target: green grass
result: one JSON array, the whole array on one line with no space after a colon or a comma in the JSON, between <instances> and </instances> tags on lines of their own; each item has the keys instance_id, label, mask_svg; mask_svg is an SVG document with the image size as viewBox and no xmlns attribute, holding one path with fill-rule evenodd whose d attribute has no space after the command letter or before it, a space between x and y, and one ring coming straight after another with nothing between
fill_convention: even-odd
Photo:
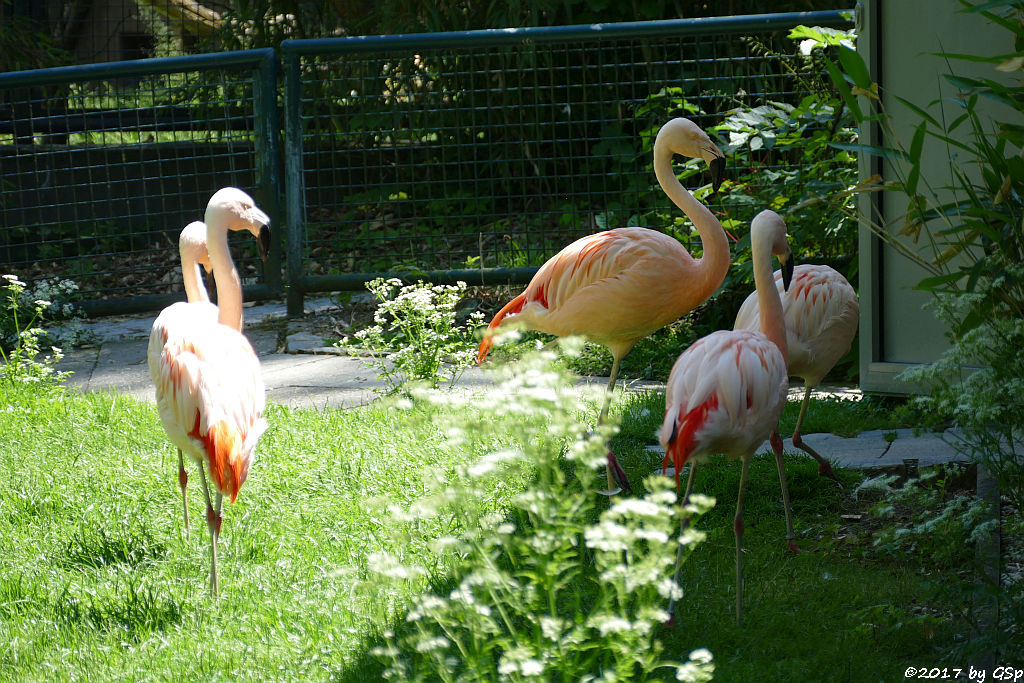
<instances>
[{"instance_id":1,"label":"green grass","mask_svg":"<svg viewBox=\"0 0 1024 683\"><path fill-rule=\"evenodd\" d=\"M389 593L367 571L369 554L386 549L435 570L413 590L452 582L428 541L450 532L451 518L410 521L405 543L396 546L377 511L382 501L405 505L424 493L424 470L442 465L454 477L456 465L487 452L459 453L448 448L437 415L425 409L395 410L382 404L349 411L292 410L272 405L253 471L235 505L226 505L220 549L221 598L211 601L207 589L209 543L195 467L189 463L192 538L182 532L176 454L162 432L155 407L112 394L48 394L3 386L0 390L0 523L0 677L7 680L140 679L312 680L377 681L382 667L370 653L383 631L399 622L412 593ZM955 566L931 566L924 557L879 557L865 540L851 546L840 540L841 514L858 508L804 457L786 458L801 555L784 553L782 512L773 460L760 455L754 461L747 493L745 627L733 624L733 509L739 470L737 462L711 462L699 472L696 490L716 496L720 504L698 523L709 537L684 566L685 597L679 605L676 629L661 634L669 655L680 659L696 647L713 651L720 681L788 680L855 681L900 680L905 666L951 662L967 629L961 619L938 620L956 609L935 596L934 585L963 580ZM613 447L635 483L661 464L644 452L664 409L657 396L639 396L618 403L627 420ZM524 481L501 482L477 504L502 509ZM814 405L815 421L831 423L848 406ZM852 487L860 475L842 470L839 476Z\"/></svg>"}]
</instances>

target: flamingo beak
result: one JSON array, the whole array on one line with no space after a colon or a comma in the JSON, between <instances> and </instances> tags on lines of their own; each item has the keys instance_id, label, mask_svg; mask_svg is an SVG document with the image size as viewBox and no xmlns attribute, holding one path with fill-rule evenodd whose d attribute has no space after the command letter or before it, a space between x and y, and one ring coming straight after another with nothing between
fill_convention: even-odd
<instances>
[{"instance_id":1,"label":"flamingo beak","mask_svg":"<svg viewBox=\"0 0 1024 683\"><path fill-rule=\"evenodd\" d=\"M791 252L782 262L782 274L784 289L787 293L791 283L794 271L795 263Z\"/></svg>"},{"instance_id":2,"label":"flamingo beak","mask_svg":"<svg viewBox=\"0 0 1024 683\"><path fill-rule=\"evenodd\" d=\"M711 178L713 194L717 192L724 178L725 168L725 157L719 153L715 154L718 150L713 150L714 157L709 162L709 167Z\"/></svg>"},{"instance_id":3,"label":"flamingo beak","mask_svg":"<svg viewBox=\"0 0 1024 683\"><path fill-rule=\"evenodd\" d=\"M272 234L269 225L260 225L257 242L258 242L261 260L265 261L269 252L271 245L271 240Z\"/></svg>"}]
</instances>

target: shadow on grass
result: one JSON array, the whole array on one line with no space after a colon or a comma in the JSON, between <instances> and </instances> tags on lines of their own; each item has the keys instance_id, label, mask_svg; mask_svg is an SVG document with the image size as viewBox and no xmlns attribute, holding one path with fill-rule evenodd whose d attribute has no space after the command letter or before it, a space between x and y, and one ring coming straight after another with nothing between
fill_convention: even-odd
<instances>
[{"instance_id":1,"label":"shadow on grass","mask_svg":"<svg viewBox=\"0 0 1024 683\"><path fill-rule=\"evenodd\" d=\"M130 581L118 581L108 594L89 593L81 596L72 596L65 592L52 607L56 623L75 630L87 628L99 631L116 630L129 640L138 642L151 632L159 631L182 621L183 612L180 603L163 598L150 586L142 588Z\"/></svg>"},{"instance_id":2,"label":"shadow on grass","mask_svg":"<svg viewBox=\"0 0 1024 683\"><path fill-rule=\"evenodd\" d=\"M147 528L129 528L120 534L108 532L102 527L83 527L69 539L65 545L63 557L58 559L59 565L70 568L97 568L119 564L134 567L162 558L168 553L166 546L152 535Z\"/></svg>"}]
</instances>

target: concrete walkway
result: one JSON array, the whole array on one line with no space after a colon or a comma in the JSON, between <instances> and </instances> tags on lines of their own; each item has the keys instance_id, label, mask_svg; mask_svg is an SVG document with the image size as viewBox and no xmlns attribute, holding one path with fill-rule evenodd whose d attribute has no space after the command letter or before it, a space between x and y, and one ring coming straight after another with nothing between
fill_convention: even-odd
<instances>
[{"instance_id":1,"label":"concrete walkway","mask_svg":"<svg viewBox=\"0 0 1024 683\"><path fill-rule=\"evenodd\" d=\"M284 303L269 303L245 308L246 333L259 355L269 400L296 408L350 408L369 403L379 396L383 383L377 379L376 370L361 359L329 346L300 321L288 321ZM67 384L89 391L113 390L147 401L156 401L147 363L148 336L156 314L86 321L85 328L98 343L69 352L57 367L73 372ZM837 466L870 470L903 466L905 460L915 461L919 467L949 462L968 461L952 445L958 436L953 432L916 434L909 428L893 432L867 431L852 439L828 434L806 434L803 439ZM481 370L471 367L459 381L466 388L485 387L491 382ZM853 387L829 387L816 394L858 401L862 393ZM330 298L307 301L306 314L324 313L337 308ZM655 382L638 381L625 383L632 390L661 390L665 385ZM802 399L803 388L799 383L790 393L791 400ZM593 377L580 382L607 384L607 378ZM652 454L660 464L660 446L651 446ZM786 452L802 453L786 439Z\"/></svg>"}]
</instances>

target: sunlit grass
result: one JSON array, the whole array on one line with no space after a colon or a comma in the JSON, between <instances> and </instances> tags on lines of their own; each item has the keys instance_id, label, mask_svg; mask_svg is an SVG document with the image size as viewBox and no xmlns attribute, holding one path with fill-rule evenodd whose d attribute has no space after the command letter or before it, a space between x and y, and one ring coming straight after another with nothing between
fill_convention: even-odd
<instances>
[{"instance_id":1,"label":"sunlit grass","mask_svg":"<svg viewBox=\"0 0 1024 683\"><path fill-rule=\"evenodd\" d=\"M435 409L395 410L382 403L352 411L291 410L273 404L252 473L235 505L226 505L220 551L221 598L211 601L207 591L209 543L195 466L189 465L192 537L185 537L176 482L177 455L166 439L153 406L111 394L46 394L4 385L0 392L0 529L0 670L8 680L73 679L379 680L383 667L370 653L384 630L400 622L413 593L395 593L373 582L367 565L369 554L387 549L433 570L419 587L448 585L453 579L426 540L450 533L450 517L412 522L406 540L398 546L376 513L382 500L406 505L425 493L424 470L440 466L455 476L457 461L470 462L485 452L452 453ZM809 458L786 458L801 555L786 554L777 475L770 457L754 460L747 495L745 626L734 627L732 515L740 467L735 461L712 461L698 474L697 490L717 497L718 505L698 525L710 535L684 566L685 597L678 607L676 629L661 636L677 659L702 646L714 652L718 680L895 680L909 664L947 661L967 629L949 605L935 603L932 587L959 575L915 558L874 557L869 544L849 547L836 540L839 514L857 508L850 496L819 476ZM620 400L623 430L613 446L636 484L661 464L642 448L651 443L664 401L657 395ZM501 512L524 481L498 483L481 502ZM847 409L848 405L813 406L814 413ZM856 484L859 474L840 470L844 483Z\"/></svg>"}]
</instances>

